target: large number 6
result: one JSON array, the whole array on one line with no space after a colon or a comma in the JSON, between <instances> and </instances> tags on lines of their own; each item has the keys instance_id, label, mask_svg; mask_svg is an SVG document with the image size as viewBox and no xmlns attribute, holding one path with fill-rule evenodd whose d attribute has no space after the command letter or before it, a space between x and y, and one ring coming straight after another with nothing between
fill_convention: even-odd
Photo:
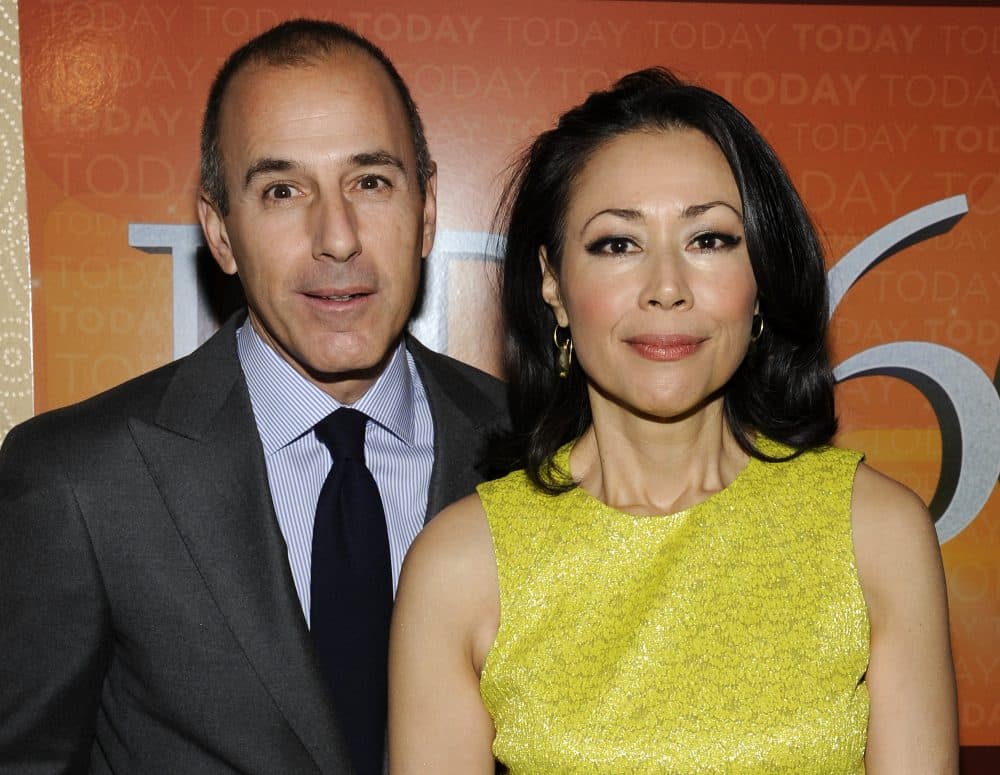
<instances>
[{"instance_id":1,"label":"large number 6","mask_svg":"<svg viewBox=\"0 0 1000 775\"><path fill-rule=\"evenodd\" d=\"M942 460L939 481L930 505L931 512L937 517L936 529L941 544L956 536L972 522L986 503L1000 475L1000 397L992 381L974 361L950 348L928 342L899 342L872 347L849 358L835 368L835 376L840 381L871 375L882 375L903 379L921 391L930 403L937 417L942 439ZM842 257L828 272L830 316L848 290L869 270L900 250L930 237L946 232L969 211L965 196L956 196L933 203L909 213L878 230Z\"/></svg>"}]
</instances>

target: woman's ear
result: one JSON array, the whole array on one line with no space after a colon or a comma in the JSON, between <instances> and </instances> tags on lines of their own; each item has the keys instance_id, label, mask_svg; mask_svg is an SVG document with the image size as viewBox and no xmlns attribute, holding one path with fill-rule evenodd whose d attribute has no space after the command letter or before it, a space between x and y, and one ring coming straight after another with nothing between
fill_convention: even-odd
<instances>
[{"instance_id":1,"label":"woman's ear","mask_svg":"<svg viewBox=\"0 0 1000 775\"><path fill-rule=\"evenodd\" d=\"M540 246L538 253L539 261L542 278L541 288L544 301L549 305L553 312L559 326L564 327L569 325L568 316L562 301L558 279L548 260L545 246Z\"/></svg>"}]
</instances>

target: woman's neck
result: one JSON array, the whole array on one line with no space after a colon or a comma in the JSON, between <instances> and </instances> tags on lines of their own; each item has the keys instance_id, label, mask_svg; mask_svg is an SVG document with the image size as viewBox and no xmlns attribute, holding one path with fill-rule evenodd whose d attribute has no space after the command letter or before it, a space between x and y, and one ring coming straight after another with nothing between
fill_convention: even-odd
<instances>
[{"instance_id":1,"label":"woman's neck","mask_svg":"<svg viewBox=\"0 0 1000 775\"><path fill-rule=\"evenodd\" d=\"M584 490L613 508L638 515L671 514L695 505L728 486L747 464L748 456L737 444L724 418L721 397L682 418L665 420L639 416L623 407L595 407L593 423L574 447L570 462L573 475Z\"/></svg>"}]
</instances>

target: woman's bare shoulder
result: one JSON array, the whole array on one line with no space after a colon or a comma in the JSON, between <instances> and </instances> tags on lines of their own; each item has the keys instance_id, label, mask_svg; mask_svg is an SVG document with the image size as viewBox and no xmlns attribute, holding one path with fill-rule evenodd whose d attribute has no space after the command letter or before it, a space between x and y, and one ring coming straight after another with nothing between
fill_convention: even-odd
<instances>
[{"instance_id":1,"label":"woman's bare shoulder","mask_svg":"<svg viewBox=\"0 0 1000 775\"><path fill-rule=\"evenodd\" d=\"M869 668L866 674L870 700L866 770L871 773L957 773L958 743L954 672L950 649L946 586L940 548L931 515L919 497L902 484L863 464L856 474L852 506L852 521L858 572L871 623Z\"/></svg>"},{"instance_id":2,"label":"woman's bare shoulder","mask_svg":"<svg viewBox=\"0 0 1000 775\"><path fill-rule=\"evenodd\" d=\"M499 585L494 550L485 511L477 495L472 495L453 504L434 517L418 536L406 556L397 593L395 618L398 625L424 631L426 637L438 638L457 645L476 669L480 669L499 627Z\"/></svg>"},{"instance_id":3,"label":"woman's bare shoulder","mask_svg":"<svg viewBox=\"0 0 1000 775\"><path fill-rule=\"evenodd\" d=\"M409 574L428 573L438 577L445 575L460 574L477 567L484 562L493 562L493 548L486 516L479 495L473 494L450 505L431 520L418 535L407 553L404 567Z\"/></svg>"},{"instance_id":4,"label":"woman's bare shoulder","mask_svg":"<svg viewBox=\"0 0 1000 775\"><path fill-rule=\"evenodd\" d=\"M416 538L406 556L400 580L399 597L406 604L407 600L418 601L423 606L431 606L440 611L448 610L456 615L465 615L467 620L474 619L483 611L490 611L498 607L498 585L495 555L486 515L478 495L473 494L456 502L434 517ZM470 622L473 628L478 630L478 623Z\"/></svg>"},{"instance_id":5,"label":"woman's bare shoulder","mask_svg":"<svg viewBox=\"0 0 1000 775\"><path fill-rule=\"evenodd\" d=\"M908 487L865 464L860 464L856 475L852 503L852 523L859 574L870 606L885 609L903 596L912 595L916 589L937 587L943 580L940 548L931 515L922 500Z\"/></svg>"},{"instance_id":6,"label":"woman's bare shoulder","mask_svg":"<svg viewBox=\"0 0 1000 775\"><path fill-rule=\"evenodd\" d=\"M878 471L865 463L860 463L855 478L852 501L852 517L855 533L875 540L908 538L916 540L926 539L934 534L933 521L926 506L919 496L902 483Z\"/></svg>"}]
</instances>

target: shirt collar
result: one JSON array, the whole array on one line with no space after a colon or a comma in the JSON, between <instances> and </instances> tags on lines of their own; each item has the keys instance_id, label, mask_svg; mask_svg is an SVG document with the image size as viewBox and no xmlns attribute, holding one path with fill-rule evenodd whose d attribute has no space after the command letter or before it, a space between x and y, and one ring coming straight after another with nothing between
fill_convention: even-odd
<instances>
[{"instance_id":1,"label":"shirt collar","mask_svg":"<svg viewBox=\"0 0 1000 775\"><path fill-rule=\"evenodd\" d=\"M297 371L280 355L260 337L248 319L236 333L238 356L246 379L254 415L266 457L311 431L315 424L342 405ZM414 444L414 418L413 385L405 346L402 339L395 349L386 367L369 390L352 407L368 415L372 420L408 444Z\"/></svg>"}]
</instances>

